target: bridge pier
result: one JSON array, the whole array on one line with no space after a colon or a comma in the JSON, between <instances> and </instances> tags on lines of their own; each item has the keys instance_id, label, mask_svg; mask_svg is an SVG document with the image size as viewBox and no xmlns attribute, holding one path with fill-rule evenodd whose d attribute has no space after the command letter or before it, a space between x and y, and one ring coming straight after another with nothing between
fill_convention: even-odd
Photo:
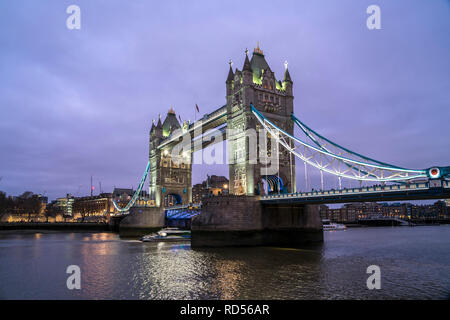
<instances>
[{"instance_id":1,"label":"bridge pier","mask_svg":"<svg viewBox=\"0 0 450 320\"><path fill-rule=\"evenodd\" d=\"M121 221L123 220L124 216L113 216L112 218L111 216L108 222L109 226L109 230L115 232L119 232L120 224Z\"/></svg>"},{"instance_id":2,"label":"bridge pier","mask_svg":"<svg viewBox=\"0 0 450 320\"><path fill-rule=\"evenodd\" d=\"M322 226L317 206L312 205L278 204L263 204L259 201L259 197L245 196L235 196L229 195L209 198L203 200L202 213L192 219L191 226L192 239L191 243L192 247L251 246L273 246L296 247L306 243L323 242L323 235Z\"/></svg>"},{"instance_id":3,"label":"bridge pier","mask_svg":"<svg viewBox=\"0 0 450 320\"><path fill-rule=\"evenodd\" d=\"M163 207L132 207L129 214L120 221L119 230L120 236L125 237L138 237L160 230L164 226L165 220L165 215Z\"/></svg>"}]
</instances>

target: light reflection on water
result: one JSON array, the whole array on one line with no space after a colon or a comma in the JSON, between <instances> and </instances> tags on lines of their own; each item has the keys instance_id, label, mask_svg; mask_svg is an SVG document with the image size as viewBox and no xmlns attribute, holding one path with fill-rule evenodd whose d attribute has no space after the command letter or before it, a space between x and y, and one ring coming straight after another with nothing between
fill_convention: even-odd
<instances>
[{"instance_id":1,"label":"light reflection on water","mask_svg":"<svg viewBox=\"0 0 450 320\"><path fill-rule=\"evenodd\" d=\"M134 240L122 240L114 233L77 233L16 231L0 232L0 299L387 299L448 299L450 295L450 226L433 226L429 227L401 227L349 229L341 232L326 232L324 245L296 249L269 247L247 248L210 248L192 250L189 243L144 243ZM82 290L71 290L66 289L66 267L73 264L79 265L82 273ZM382 275L382 290L368 290L366 286L366 268L372 264L380 265Z\"/></svg>"}]
</instances>

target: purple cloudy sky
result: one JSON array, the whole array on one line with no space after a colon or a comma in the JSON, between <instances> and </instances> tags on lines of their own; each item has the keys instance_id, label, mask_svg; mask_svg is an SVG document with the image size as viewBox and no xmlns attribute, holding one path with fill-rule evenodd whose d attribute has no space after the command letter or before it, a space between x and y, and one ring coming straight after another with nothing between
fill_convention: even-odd
<instances>
[{"instance_id":1,"label":"purple cloudy sky","mask_svg":"<svg viewBox=\"0 0 450 320\"><path fill-rule=\"evenodd\" d=\"M14 195L30 190L36 193L46 192L50 199L70 193L80 196L88 193L91 173L97 190L100 180L104 191L111 191L113 186L136 187L148 158L148 134L152 119L166 113L171 104L183 119L194 119L195 104L199 105L202 114L212 111L225 103L225 84L229 58L241 70L246 46L252 51L258 39L272 69L281 79L286 59L294 82L295 113L313 128L343 145L377 159L406 167L425 168L434 165L450 165L450 78L450 5L446 0L420 1L381 0L329 1L155 1L97 0L13 1L0 2L0 189ZM381 6L382 31L366 29L366 9L371 3ZM71 4L80 5L82 18L81 30L67 30L65 9ZM226 166L194 168L194 183L201 181L207 173L229 174ZM303 182L302 171L298 170L299 188Z\"/></svg>"}]
</instances>

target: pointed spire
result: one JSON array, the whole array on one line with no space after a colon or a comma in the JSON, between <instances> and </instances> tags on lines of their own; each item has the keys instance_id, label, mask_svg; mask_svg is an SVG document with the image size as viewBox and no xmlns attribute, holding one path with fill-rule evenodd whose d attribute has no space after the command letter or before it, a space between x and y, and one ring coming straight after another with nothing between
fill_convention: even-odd
<instances>
[{"instance_id":1,"label":"pointed spire","mask_svg":"<svg viewBox=\"0 0 450 320\"><path fill-rule=\"evenodd\" d=\"M231 58L229 62L230 67L228 75L226 82L227 83L231 83L234 77L234 74L232 68L232 63L233 65Z\"/></svg>"},{"instance_id":2,"label":"pointed spire","mask_svg":"<svg viewBox=\"0 0 450 320\"><path fill-rule=\"evenodd\" d=\"M160 113L158 116L159 117L158 122L156 127L158 128L162 128L161 115Z\"/></svg>"},{"instance_id":3,"label":"pointed spire","mask_svg":"<svg viewBox=\"0 0 450 320\"><path fill-rule=\"evenodd\" d=\"M242 71L251 71L252 73L252 70L250 62L248 56L248 50L247 48L245 52L246 54L244 65Z\"/></svg>"},{"instance_id":4,"label":"pointed spire","mask_svg":"<svg viewBox=\"0 0 450 320\"><path fill-rule=\"evenodd\" d=\"M175 114L175 112L172 105L171 104L170 110L169 108L168 114Z\"/></svg>"},{"instance_id":5,"label":"pointed spire","mask_svg":"<svg viewBox=\"0 0 450 320\"><path fill-rule=\"evenodd\" d=\"M155 125L155 121L153 118L152 121L151 131L154 129Z\"/></svg>"},{"instance_id":6,"label":"pointed spire","mask_svg":"<svg viewBox=\"0 0 450 320\"><path fill-rule=\"evenodd\" d=\"M254 53L256 53L262 55L263 55L263 51L260 49L259 45L259 41L257 41L257 48L254 49Z\"/></svg>"},{"instance_id":7,"label":"pointed spire","mask_svg":"<svg viewBox=\"0 0 450 320\"><path fill-rule=\"evenodd\" d=\"M292 82L288 69L288 63L289 62L285 61L285 69L284 80L282 81L287 82L291 82L292 84Z\"/></svg>"}]
</instances>

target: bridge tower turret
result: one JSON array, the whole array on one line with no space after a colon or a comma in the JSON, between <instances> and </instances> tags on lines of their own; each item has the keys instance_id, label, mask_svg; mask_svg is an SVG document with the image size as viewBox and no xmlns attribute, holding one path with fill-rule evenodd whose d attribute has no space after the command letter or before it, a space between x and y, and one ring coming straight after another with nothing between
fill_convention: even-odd
<instances>
[{"instance_id":1,"label":"bridge tower turret","mask_svg":"<svg viewBox=\"0 0 450 320\"><path fill-rule=\"evenodd\" d=\"M234 83L233 85L234 78L234 74L232 68L232 62L230 59L229 64L230 66L229 71L226 82L226 94L227 102L230 97L231 97L233 90Z\"/></svg>"},{"instance_id":2,"label":"bridge tower turret","mask_svg":"<svg viewBox=\"0 0 450 320\"><path fill-rule=\"evenodd\" d=\"M293 83L290 76L288 68L288 63L286 60L285 65L285 71L284 78L282 84L282 89L283 87L286 93L286 105L287 111L292 113L294 112L293 107Z\"/></svg>"},{"instance_id":3,"label":"bridge tower turret","mask_svg":"<svg viewBox=\"0 0 450 320\"><path fill-rule=\"evenodd\" d=\"M288 133L293 134L294 126L291 116L293 109L293 93L292 88L293 84L286 66L283 82L277 80L274 73L269 66L259 45L254 50L250 61L247 49L242 71L236 70L234 75L230 69L227 80L227 126L228 130L229 158L230 193L238 195L252 195L263 194L262 181L266 180L271 186L271 192L295 192L295 161L281 145L277 148L266 141L260 141L259 131L263 129L251 110L250 103L266 117ZM275 173L264 170L265 166L261 165L261 157L265 158L270 157L273 152L277 152L278 157L271 156L277 160ZM257 146L266 144L266 156ZM254 151L256 147L257 159L254 159Z\"/></svg>"},{"instance_id":4,"label":"bridge tower turret","mask_svg":"<svg viewBox=\"0 0 450 320\"><path fill-rule=\"evenodd\" d=\"M162 131L162 127L161 116L159 115L157 124L156 126L153 120L152 126L150 131L149 144L149 159L150 163L149 176L149 195L151 199L155 200L157 206L160 206L160 191L161 191L159 187L160 183L158 174L161 157L161 153L156 149L163 139Z\"/></svg>"},{"instance_id":5,"label":"bridge tower turret","mask_svg":"<svg viewBox=\"0 0 450 320\"><path fill-rule=\"evenodd\" d=\"M245 86L250 86L252 83L253 73L252 69L248 56L248 49L246 49L245 54L245 59L242 71L242 84L245 88Z\"/></svg>"},{"instance_id":6,"label":"bridge tower turret","mask_svg":"<svg viewBox=\"0 0 450 320\"><path fill-rule=\"evenodd\" d=\"M156 126L153 125L150 134L150 152L149 157L150 161L149 184L149 193L151 198L155 200L157 206L172 204L190 203L192 200L192 188L191 177L192 173L191 166L191 153L185 153L181 155L174 155L171 148L162 146L165 140L176 131L182 130L180 124L177 119L175 112L171 106L163 123L160 117Z\"/></svg>"}]
</instances>

